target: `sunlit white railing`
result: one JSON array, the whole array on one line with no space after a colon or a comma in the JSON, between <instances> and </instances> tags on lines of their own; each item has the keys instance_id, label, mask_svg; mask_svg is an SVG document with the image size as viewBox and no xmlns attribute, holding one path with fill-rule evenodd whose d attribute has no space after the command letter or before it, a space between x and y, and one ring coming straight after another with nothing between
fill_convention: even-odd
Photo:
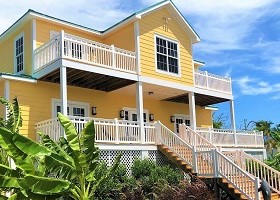
<instances>
[{"instance_id":1,"label":"sunlit white railing","mask_svg":"<svg viewBox=\"0 0 280 200\"><path fill-rule=\"evenodd\" d=\"M259 199L258 186L259 188L259 178L254 176L250 174L220 152L217 147L212 144L206 139L202 136L183 124L179 127L179 135L182 136L185 134L190 134L186 135L182 138L178 136L160 123L155 126L161 125L159 136L161 143L169 149L175 154L189 164L199 176L222 177L244 196L249 199Z\"/></svg>"},{"instance_id":2,"label":"sunlit white railing","mask_svg":"<svg viewBox=\"0 0 280 200\"><path fill-rule=\"evenodd\" d=\"M59 34L46 43L42 45L34 51L35 66L34 71L36 72L50 64L60 58L64 58L72 60L79 62L90 64L96 66L104 67L127 72L132 73L136 73L136 59L135 52L133 52L118 48L114 47L114 45L108 45L76 36L65 33L65 35L63 31Z\"/></svg>"},{"instance_id":3,"label":"sunlit white railing","mask_svg":"<svg viewBox=\"0 0 280 200\"><path fill-rule=\"evenodd\" d=\"M141 139L140 126L138 122L133 121L129 121L114 119L106 119L83 117L73 117L69 117L73 123L79 133L81 132L85 125L88 121L93 120L95 125L96 138L96 142L111 143L117 143L115 144L124 143L141 143ZM36 124L36 130L41 131L56 141L63 135L63 130L60 124L56 118L47 120L40 122ZM154 123L144 123L144 144L154 144L156 139L155 128Z\"/></svg>"},{"instance_id":4,"label":"sunlit white railing","mask_svg":"<svg viewBox=\"0 0 280 200\"><path fill-rule=\"evenodd\" d=\"M256 177L259 177L260 179L264 179L268 182L271 187L271 189L279 194L280 194L280 172L272 168L261 161L250 155L241 150L236 150L238 151L223 152L223 154L233 161L242 168L248 172Z\"/></svg>"},{"instance_id":5,"label":"sunlit white railing","mask_svg":"<svg viewBox=\"0 0 280 200\"><path fill-rule=\"evenodd\" d=\"M264 148L263 132L253 131L236 131L236 133L232 130L223 129L219 129L205 128L198 127L197 126L196 131L209 141L214 145L216 146L231 147L260 147Z\"/></svg>"},{"instance_id":6,"label":"sunlit white railing","mask_svg":"<svg viewBox=\"0 0 280 200\"><path fill-rule=\"evenodd\" d=\"M232 94L232 92L231 79L229 78L224 77L209 73L206 71L195 70L197 69L194 70L195 82L195 86L209 90L217 91L226 93L231 94Z\"/></svg>"}]
</instances>

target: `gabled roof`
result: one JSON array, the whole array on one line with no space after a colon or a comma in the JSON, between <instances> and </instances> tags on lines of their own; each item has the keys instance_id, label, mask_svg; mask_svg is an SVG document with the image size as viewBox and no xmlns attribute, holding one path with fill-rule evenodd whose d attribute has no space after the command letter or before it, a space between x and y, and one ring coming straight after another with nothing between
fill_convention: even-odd
<instances>
[{"instance_id":1,"label":"gabled roof","mask_svg":"<svg viewBox=\"0 0 280 200\"><path fill-rule=\"evenodd\" d=\"M30 19L35 18L43 19L55 22L55 23L62 24L68 26L87 32L98 35L102 37L128 25L129 24L141 19L141 17L146 15L159 9L163 7L167 7L167 9L171 12L178 22L182 27L190 36L192 39L193 43L199 42L200 40L199 36L198 35L181 13L171 0L164 0L140 11L134 13L121 21L110 27L102 31L100 31L90 28L77 24L60 19L41 13L30 9L20 18L11 26L4 32L0 35L0 38L4 37L5 35L16 27L20 25Z\"/></svg>"}]
</instances>

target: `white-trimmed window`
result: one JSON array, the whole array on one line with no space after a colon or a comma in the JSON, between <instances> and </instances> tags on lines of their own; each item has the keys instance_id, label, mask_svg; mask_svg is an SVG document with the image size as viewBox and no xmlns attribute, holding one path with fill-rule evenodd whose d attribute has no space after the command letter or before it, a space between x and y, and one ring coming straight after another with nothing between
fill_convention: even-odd
<instances>
[{"instance_id":1,"label":"white-trimmed window","mask_svg":"<svg viewBox=\"0 0 280 200\"><path fill-rule=\"evenodd\" d=\"M178 114L174 114L175 118L174 129L175 133L179 133L179 125L183 123L185 123L186 126L190 126L190 117L187 115Z\"/></svg>"},{"instance_id":2,"label":"white-trimmed window","mask_svg":"<svg viewBox=\"0 0 280 200\"><path fill-rule=\"evenodd\" d=\"M179 54L178 43L172 40L167 39L159 36L155 36L155 42L156 50L155 48L156 54L156 66L158 71L161 71L166 72L172 74L179 75Z\"/></svg>"},{"instance_id":3,"label":"white-trimmed window","mask_svg":"<svg viewBox=\"0 0 280 200\"><path fill-rule=\"evenodd\" d=\"M21 34L17 36L14 40L14 64L15 72L16 74L20 74L23 73L24 69L24 35L22 32Z\"/></svg>"},{"instance_id":4,"label":"white-trimmed window","mask_svg":"<svg viewBox=\"0 0 280 200\"><path fill-rule=\"evenodd\" d=\"M88 103L73 101L68 101L67 106L67 114L71 116L84 117L88 117L89 115L89 105ZM56 117L58 112L61 112L61 100L57 99L53 99L52 102L53 117Z\"/></svg>"}]
</instances>

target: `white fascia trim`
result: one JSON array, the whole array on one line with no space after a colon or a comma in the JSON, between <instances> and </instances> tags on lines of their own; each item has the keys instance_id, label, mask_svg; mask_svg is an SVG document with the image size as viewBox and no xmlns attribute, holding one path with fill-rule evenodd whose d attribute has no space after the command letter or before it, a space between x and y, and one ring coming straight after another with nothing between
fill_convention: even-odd
<instances>
[{"instance_id":1,"label":"white fascia trim","mask_svg":"<svg viewBox=\"0 0 280 200\"><path fill-rule=\"evenodd\" d=\"M61 67L59 66L62 66L62 61L61 59L57 59L56 61L49 65L45 67L44 67L38 71L35 71L33 75L32 75L33 77L38 79L51 72Z\"/></svg>"},{"instance_id":2,"label":"white fascia trim","mask_svg":"<svg viewBox=\"0 0 280 200\"><path fill-rule=\"evenodd\" d=\"M183 91L189 92L191 92L189 91L194 92L194 87L189 86L185 85L184 85L177 83L172 82L158 79L150 77L143 76L139 76L139 81L142 81L144 83L148 83L161 86L177 89L179 89Z\"/></svg>"},{"instance_id":3,"label":"white fascia trim","mask_svg":"<svg viewBox=\"0 0 280 200\"><path fill-rule=\"evenodd\" d=\"M196 43L200 41L200 39L198 35L197 34L185 19L178 10L171 2L170 4L180 17L180 21L181 19L184 23L193 34L194 35L195 35L194 39L196 40L194 42Z\"/></svg>"},{"instance_id":4,"label":"white fascia trim","mask_svg":"<svg viewBox=\"0 0 280 200\"><path fill-rule=\"evenodd\" d=\"M267 149L259 147L253 148L247 147L249 148L243 147L228 148L221 147L222 151L231 151L242 150L250 152L263 152Z\"/></svg>"},{"instance_id":5,"label":"white fascia trim","mask_svg":"<svg viewBox=\"0 0 280 200\"><path fill-rule=\"evenodd\" d=\"M11 76L7 75L0 75L0 78L7 80L21 81L31 83L37 83L37 80L33 79L26 78L22 77Z\"/></svg>"},{"instance_id":6,"label":"white fascia trim","mask_svg":"<svg viewBox=\"0 0 280 200\"><path fill-rule=\"evenodd\" d=\"M142 12L137 14L136 16L142 17L144 15L148 14L148 13L158 9L163 6L171 3L169 2L171 1L166 1L164 2L163 2L157 5L158 6L153 6L149 9L146 10Z\"/></svg>"},{"instance_id":7,"label":"white fascia trim","mask_svg":"<svg viewBox=\"0 0 280 200\"><path fill-rule=\"evenodd\" d=\"M142 16L134 15L132 16L124 21L123 21L116 25L111 28L110 28L101 34L104 37L116 31L121 28L122 28L131 23L133 23L138 20L142 18L140 17Z\"/></svg>"},{"instance_id":8,"label":"white fascia trim","mask_svg":"<svg viewBox=\"0 0 280 200\"><path fill-rule=\"evenodd\" d=\"M103 35L100 32L92 30L89 30L89 29L78 26L76 26L73 24L61 21L62 20L50 18L46 16L42 16L42 15L36 13L30 12L29 15L35 17L39 19L45 20L53 22L67 26L73 28L81 30L86 32L91 33L98 35Z\"/></svg>"},{"instance_id":9,"label":"white fascia trim","mask_svg":"<svg viewBox=\"0 0 280 200\"><path fill-rule=\"evenodd\" d=\"M156 145L142 145L134 144L136 145L130 144L131 145L120 144L116 145L112 144L104 144L96 142L98 147L100 148L98 149L105 150L140 150L144 151L153 150L158 150Z\"/></svg>"},{"instance_id":10,"label":"white fascia trim","mask_svg":"<svg viewBox=\"0 0 280 200\"><path fill-rule=\"evenodd\" d=\"M71 61L64 59L62 59L62 66L65 66L71 68L78 69L84 71L92 72L111 76L116 77L127 79L137 81L137 76L136 74L132 74L115 70L116 69L112 69L96 66L95 66L88 64L80 63L75 61Z\"/></svg>"},{"instance_id":11,"label":"white fascia trim","mask_svg":"<svg viewBox=\"0 0 280 200\"><path fill-rule=\"evenodd\" d=\"M233 100L233 96L229 94L224 94L219 92L211 91L194 87L177 83L172 82L164 80L162 80L150 77L143 76L139 76L139 80L137 81L141 81L144 83L148 83L161 86L177 89L187 92L192 92L207 95L211 96L218 97L230 100Z\"/></svg>"},{"instance_id":12,"label":"white fascia trim","mask_svg":"<svg viewBox=\"0 0 280 200\"><path fill-rule=\"evenodd\" d=\"M194 60L193 59L193 63L198 65L199 66L205 66L205 63Z\"/></svg>"}]
</instances>

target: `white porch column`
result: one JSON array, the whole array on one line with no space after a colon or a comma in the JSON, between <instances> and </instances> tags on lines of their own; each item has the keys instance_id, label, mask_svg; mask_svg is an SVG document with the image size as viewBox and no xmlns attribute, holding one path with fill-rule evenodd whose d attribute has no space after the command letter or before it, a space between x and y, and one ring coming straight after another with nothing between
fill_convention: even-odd
<instances>
[{"instance_id":1,"label":"white porch column","mask_svg":"<svg viewBox=\"0 0 280 200\"><path fill-rule=\"evenodd\" d=\"M189 108L190 118L191 128L192 126L195 131L196 129L196 116L195 103L195 99L194 92L189 92L188 94L189 104Z\"/></svg>"},{"instance_id":2,"label":"white porch column","mask_svg":"<svg viewBox=\"0 0 280 200\"><path fill-rule=\"evenodd\" d=\"M66 68L65 66L61 66L60 69L60 87L61 103L61 111L63 115L67 116L67 79Z\"/></svg>"},{"instance_id":3,"label":"white porch column","mask_svg":"<svg viewBox=\"0 0 280 200\"><path fill-rule=\"evenodd\" d=\"M231 122L231 127L234 132L234 139L235 145L237 145L236 130L235 116L234 107L234 101L232 100L229 101L230 106L230 110Z\"/></svg>"},{"instance_id":4,"label":"white porch column","mask_svg":"<svg viewBox=\"0 0 280 200\"><path fill-rule=\"evenodd\" d=\"M137 119L140 125L140 129L141 143L144 143L145 141L144 123L143 110L143 91L142 82L140 81L139 80L136 84L136 93L137 109Z\"/></svg>"}]
</instances>

